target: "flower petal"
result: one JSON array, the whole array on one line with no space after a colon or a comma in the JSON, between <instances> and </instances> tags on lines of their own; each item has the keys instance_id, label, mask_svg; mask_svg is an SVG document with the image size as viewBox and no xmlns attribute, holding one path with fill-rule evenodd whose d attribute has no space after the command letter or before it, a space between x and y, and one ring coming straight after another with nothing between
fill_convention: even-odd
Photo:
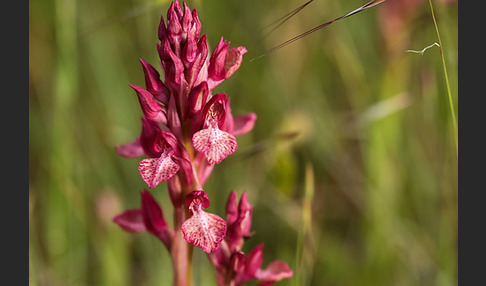
<instances>
[{"instance_id":1,"label":"flower petal","mask_svg":"<svg viewBox=\"0 0 486 286\"><path fill-rule=\"evenodd\" d=\"M115 149L118 154L124 157L130 158L137 157L145 155L145 152L141 144L140 137L137 137L134 141L124 144L116 146Z\"/></svg>"},{"instance_id":2,"label":"flower petal","mask_svg":"<svg viewBox=\"0 0 486 286\"><path fill-rule=\"evenodd\" d=\"M140 137L140 144L144 150L145 154L152 158L156 158L160 157L162 150L159 149L158 139L160 131L161 130L157 123L144 117L142 119L142 129Z\"/></svg>"},{"instance_id":3,"label":"flower petal","mask_svg":"<svg viewBox=\"0 0 486 286\"><path fill-rule=\"evenodd\" d=\"M280 281L281 280L285 278L289 278L293 276L293 272L285 262L280 260L275 260L269 264L265 270L259 269L256 272L256 278L261 281L274 282Z\"/></svg>"},{"instance_id":4,"label":"flower petal","mask_svg":"<svg viewBox=\"0 0 486 286\"><path fill-rule=\"evenodd\" d=\"M113 220L116 223L124 230L128 232L146 232L147 230L144 223L143 215L141 209L130 209L114 217Z\"/></svg>"},{"instance_id":5,"label":"flower petal","mask_svg":"<svg viewBox=\"0 0 486 286\"><path fill-rule=\"evenodd\" d=\"M262 263L263 259L263 254L262 250L263 248L263 244L259 244L247 255L244 261L244 264L240 264L238 269L235 269L236 273L235 280L236 285L240 285L249 281L256 278L256 273L259 269Z\"/></svg>"},{"instance_id":6,"label":"flower petal","mask_svg":"<svg viewBox=\"0 0 486 286\"><path fill-rule=\"evenodd\" d=\"M240 66L242 62L242 56L247 53L246 47L240 46L236 48L234 48L228 49L225 59L224 63L225 75L225 79L228 79Z\"/></svg>"},{"instance_id":7,"label":"flower petal","mask_svg":"<svg viewBox=\"0 0 486 286\"><path fill-rule=\"evenodd\" d=\"M238 227L240 228L241 234L242 236L246 237L250 237L251 235L250 231L251 227L252 221L253 206L248 202L247 194L248 193L244 192L241 196L240 201L238 207Z\"/></svg>"},{"instance_id":8,"label":"flower petal","mask_svg":"<svg viewBox=\"0 0 486 286\"><path fill-rule=\"evenodd\" d=\"M151 65L147 62L140 58L140 62L142 63L143 70L145 77L146 89L156 98L166 105L168 102L168 94L167 89L160 79L160 75L156 69Z\"/></svg>"},{"instance_id":9,"label":"flower petal","mask_svg":"<svg viewBox=\"0 0 486 286\"><path fill-rule=\"evenodd\" d=\"M256 277L256 274L260 268L262 264L263 260L263 244L258 244L247 256L247 258L245 267L245 271L244 271L247 277Z\"/></svg>"},{"instance_id":10,"label":"flower petal","mask_svg":"<svg viewBox=\"0 0 486 286\"><path fill-rule=\"evenodd\" d=\"M169 179L177 173L179 169L179 165L174 162L171 157L164 153L161 154L160 158L148 158L141 161L139 165L139 171L143 179L148 185L150 188L154 188L160 183Z\"/></svg>"},{"instance_id":11,"label":"flower petal","mask_svg":"<svg viewBox=\"0 0 486 286\"><path fill-rule=\"evenodd\" d=\"M133 85L128 85L133 88L136 92L139 100L140 105L144 114L148 119L166 124L167 122L167 118L160 105L154 98L153 94L139 86Z\"/></svg>"},{"instance_id":12,"label":"flower petal","mask_svg":"<svg viewBox=\"0 0 486 286\"><path fill-rule=\"evenodd\" d=\"M155 234L162 232L168 226L165 220L162 209L150 192L145 190L141 192L142 210L144 221L146 226L148 230Z\"/></svg>"},{"instance_id":13,"label":"flower petal","mask_svg":"<svg viewBox=\"0 0 486 286\"><path fill-rule=\"evenodd\" d=\"M223 240L226 233L226 222L220 217L214 214L205 212L200 208L194 212L192 217L187 220L182 224L181 228L183 232L184 238L187 242L191 243L198 247L201 247L205 252L210 253L218 248L220 244Z\"/></svg>"},{"instance_id":14,"label":"flower petal","mask_svg":"<svg viewBox=\"0 0 486 286\"><path fill-rule=\"evenodd\" d=\"M206 83L205 81L200 84L192 89L188 97L188 111L191 115L197 113L201 110L202 110L207 101L208 93L209 93L208 88L207 81Z\"/></svg>"},{"instance_id":15,"label":"flower petal","mask_svg":"<svg viewBox=\"0 0 486 286\"><path fill-rule=\"evenodd\" d=\"M255 113L248 113L250 114L246 114L234 117L234 124L233 128L234 128L232 133L235 137L236 136L242 135L247 133L253 129L257 117Z\"/></svg>"},{"instance_id":16,"label":"flower petal","mask_svg":"<svg viewBox=\"0 0 486 286\"><path fill-rule=\"evenodd\" d=\"M228 197L226 205L226 220L229 225L230 225L236 221L238 217L238 216L237 196L236 191L231 191Z\"/></svg>"},{"instance_id":17,"label":"flower petal","mask_svg":"<svg viewBox=\"0 0 486 286\"><path fill-rule=\"evenodd\" d=\"M214 126L209 126L208 128L200 130L194 134L192 140L194 148L198 151L204 154L210 164L220 163L224 159L229 155L235 152L237 148L237 143L236 138L232 135L226 132L221 130Z\"/></svg>"},{"instance_id":18,"label":"flower petal","mask_svg":"<svg viewBox=\"0 0 486 286\"><path fill-rule=\"evenodd\" d=\"M171 98L170 96L167 114L168 120L168 126L169 128L175 136L177 138L182 142L183 141L181 127L180 115L178 112L178 108L177 106L176 99L173 95Z\"/></svg>"},{"instance_id":19,"label":"flower petal","mask_svg":"<svg viewBox=\"0 0 486 286\"><path fill-rule=\"evenodd\" d=\"M208 68L208 76L211 80L216 82L224 80L225 74L225 60L226 56L230 43L226 41L221 37L220 41L211 55L210 60L210 64Z\"/></svg>"}]
</instances>

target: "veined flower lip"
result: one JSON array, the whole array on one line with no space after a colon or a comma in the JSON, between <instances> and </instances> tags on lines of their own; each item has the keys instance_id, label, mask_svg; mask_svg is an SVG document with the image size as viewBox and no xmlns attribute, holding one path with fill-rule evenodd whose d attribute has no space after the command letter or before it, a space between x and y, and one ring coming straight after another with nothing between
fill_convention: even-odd
<instances>
[{"instance_id":1,"label":"veined flower lip","mask_svg":"<svg viewBox=\"0 0 486 286\"><path fill-rule=\"evenodd\" d=\"M215 164L219 163L228 156L236 151L238 147L235 136L225 131L220 129L224 123L227 115L225 109L227 101L226 95L222 93L213 96L206 104L203 110L204 120L204 128L195 133L192 138L194 148L199 152L203 153L210 164Z\"/></svg>"},{"instance_id":2,"label":"veined flower lip","mask_svg":"<svg viewBox=\"0 0 486 286\"><path fill-rule=\"evenodd\" d=\"M226 235L226 222L220 217L214 214L203 211L203 208L209 207L209 200L205 191L201 190L196 190L187 195L186 200L186 205L192 214L193 215L182 224L181 228L185 240L190 243L198 247L202 248L203 251L210 253L218 248Z\"/></svg>"},{"instance_id":3,"label":"veined flower lip","mask_svg":"<svg viewBox=\"0 0 486 286\"><path fill-rule=\"evenodd\" d=\"M155 188L158 184L169 179L175 175L179 170L180 166L172 160L172 152L164 150L159 158L147 158L142 160L139 165L139 171L143 179L151 189Z\"/></svg>"}]
</instances>

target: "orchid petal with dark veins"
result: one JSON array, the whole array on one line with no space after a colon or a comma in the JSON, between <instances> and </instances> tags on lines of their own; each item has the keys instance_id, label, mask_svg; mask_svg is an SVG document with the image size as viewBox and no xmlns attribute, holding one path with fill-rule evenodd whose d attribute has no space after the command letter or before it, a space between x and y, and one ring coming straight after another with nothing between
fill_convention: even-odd
<instances>
[{"instance_id":1,"label":"orchid petal with dark veins","mask_svg":"<svg viewBox=\"0 0 486 286\"><path fill-rule=\"evenodd\" d=\"M203 208L209 206L209 200L205 191L197 190L187 195L186 204L193 215L183 223L181 228L186 241L198 247L202 248L205 252L210 253L217 249L223 240L226 233L226 222L220 217L214 214L205 212Z\"/></svg>"},{"instance_id":2,"label":"orchid petal with dark veins","mask_svg":"<svg viewBox=\"0 0 486 286\"><path fill-rule=\"evenodd\" d=\"M160 183L169 179L177 173L180 167L172 159L167 153L163 152L159 158L147 158L142 160L139 165L139 171L141 175L143 180L148 184L149 188L153 189Z\"/></svg>"}]
</instances>

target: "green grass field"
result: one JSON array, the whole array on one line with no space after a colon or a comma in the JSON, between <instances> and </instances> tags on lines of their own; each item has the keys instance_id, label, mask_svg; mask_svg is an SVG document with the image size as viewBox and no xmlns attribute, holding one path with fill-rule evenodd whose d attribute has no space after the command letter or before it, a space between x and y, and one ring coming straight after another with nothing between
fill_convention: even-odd
<instances>
[{"instance_id":1,"label":"green grass field","mask_svg":"<svg viewBox=\"0 0 486 286\"><path fill-rule=\"evenodd\" d=\"M293 278L280 281L275 285L364 285L403 285L446 286L458 284L457 242L458 158L454 118L457 114L458 78L458 2L432 1L442 44L444 65L439 47L433 45L421 55L406 50L419 51L439 41L428 1L409 1L419 3L412 9L387 9L395 0L391 0L327 27L268 55L251 61L272 47L317 25L347 13L366 3L362 1L317 0L265 38L265 28L306 1L199 0L186 2L192 8L196 8L212 51L222 36L234 46L245 46L248 51L239 70L215 90L230 96L233 115L254 112L259 115L254 130L238 138L239 150L215 168L205 187L211 200L208 210L223 217L226 199L230 191L247 192L254 209L252 230L255 234L245 244L245 252L264 242L264 266L274 259L285 260L294 271ZM163 245L149 234L128 234L110 220L125 209L140 207L139 191L148 188L137 171L139 160L123 158L115 152L114 146L130 141L140 134L142 113L135 93L127 84L145 85L139 57L161 70L156 49L158 26L161 14L166 14L169 1L107 1L47 0L29 2L29 285L75 286L86 285L172 285L172 270L169 256ZM216 285L213 269L200 248L194 248L193 285ZM151 192L162 205L168 221L171 221L171 203L163 183Z\"/></svg>"}]
</instances>

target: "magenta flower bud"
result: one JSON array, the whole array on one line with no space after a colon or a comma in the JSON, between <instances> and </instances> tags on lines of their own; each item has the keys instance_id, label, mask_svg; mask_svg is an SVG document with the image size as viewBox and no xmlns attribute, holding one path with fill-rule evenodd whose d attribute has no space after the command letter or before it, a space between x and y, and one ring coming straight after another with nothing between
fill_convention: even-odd
<instances>
[{"instance_id":1,"label":"magenta flower bud","mask_svg":"<svg viewBox=\"0 0 486 286\"><path fill-rule=\"evenodd\" d=\"M165 77L165 83L167 87L174 91L179 91L181 82L184 78L184 66L181 60L173 51L167 38L164 38L161 42L161 44L157 46L162 66L164 71Z\"/></svg>"},{"instance_id":2,"label":"magenta flower bud","mask_svg":"<svg viewBox=\"0 0 486 286\"><path fill-rule=\"evenodd\" d=\"M186 204L189 210L192 214L191 218L187 219L182 225L181 228L185 240L195 246L202 248L205 252L210 253L218 248L226 235L226 222L218 216L214 214L205 212L203 208L209 207L210 203L206 192L201 190L196 190L186 196Z\"/></svg>"},{"instance_id":3,"label":"magenta flower bud","mask_svg":"<svg viewBox=\"0 0 486 286\"><path fill-rule=\"evenodd\" d=\"M211 56L210 60L210 64L208 70L208 84L211 90L215 88L218 85L224 80L229 78L240 66L242 62L242 56L247 52L246 48L241 46L236 48L228 49L230 42L223 41L223 36Z\"/></svg>"},{"instance_id":4,"label":"magenta flower bud","mask_svg":"<svg viewBox=\"0 0 486 286\"><path fill-rule=\"evenodd\" d=\"M194 62L197 56L198 47L197 46L197 39L196 39L192 37L188 37L186 43L183 48L182 54L182 58L185 65L187 68L190 64L190 63Z\"/></svg>"},{"instance_id":5,"label":"magenta flower bud","mask_svg":"<svg viewBox=\"0 0 486 286\"><path fill-rule=\"evenodd\" d=\"M238 207L238 222L241 233L242 236L246 238L251 236L250 230L251 228L252 220L253 206L249 204L247 197L247 193L243 191Z\"/></svg>"},{"instance_id":6,"label":"magenta flower bud","mask_svg":"<svg viewBox=\"0 0 486 286\"><path fill-rule=\"evenodd\" d=\"M207 39L207 35L204 35L199 39L198 44L198 52L201 54L204 61L203 60L203 65L206 60L209 52L208 47Z\"/></svg>"},{"instance_id":7,"label":"magenta flower bud","mask_svg":"<svg viewBox=\"0 0 486 286\"><path fill-rule=\"evenodd\" d=\"M158 39L161 41L165 38L167 37L167 32L168 34L164 20L163 14L162 16L161 14L161 18L158 29Z\"/></svg>"},{"instance_id":8,"label":"magenta flower bud","mask_svg":"<svg viewBox=\"0 0 486 286\"><path fill-rule=\"evenodd\" d=\"M285 262L278 260L271 262L265 270L261 269L263 258L263 244L260 244L253 249L248 255L244 263L239 263L239 268L235 270L236 274L234 278L235 285L240 285L254 279L264 282L258 285L270 285L283 279L293 277L293 272L288 266Z\"/></svg>"},{"instance_id":9,"label":"magenta flower bud","mask_svg":"<svg viewBox=\"0 0 486 286\"><path fill-rule=\"evenodd\" d=\"M151 93L152 93L154 98L155 98L165 105L167 105L168 101L169 92L161 80L158 72L153 66L146 62L142 59L139 60L142 64L145 77L146 89Z\"/></svg>"},{"instance_id":10,"label":"magenta flower bud","mask_svg":"<svg viewBox=\"0 0 486 286\"><path fill-rule=\"evenodd\" d=\"M183 35L185 34L187 39L187 36L188 32L192 29L193 25L193 19L192 12L185 2L183 2L184 9L182 21L182 27Z\"/></svg>"},{"instance_id":11,"label":"magenta flower bud","mask_svg":"<svg viewBox=\"0 0 486 286\"><path fill-rule=\"evenodd\" d=\"M182 22L181 21L183 17L183 12L180 6L180 5L179 1L173 1L170 6L168 12L168 18L170 13L174 12L177 17L178 18L174 18L175 22L176 21Z\"/></svg>"},{"instance_id":12,"label":"magenta flower bud","mask_svg":"<svg viewBox=\"0 0 486 286\"><path fill-rule=\"evenodd\" d=\"M266 269L261 269L263 258L263 244L256 246L246 257L241 250L243 246L245 237L250 236L251 219L253 210L253 206L249 203L246 192L243 193L238 204L236 192L232 191L229 195L226 205L227 235L224 240L224 251L217 250L210 258L217 271L217 278L219 285L232 285L239 286L251 280L258 279L261 283L257 285L270 285L282 279L291 277L293 273L285 262L278 260L271 262Z\"/></svg>"},{"instance_id":13,"label":"magenta flower bud","mask_svg":"<svg viewBox=\"0 0 486 286\"><path fill-rule=\"evenodd\" d=\"M230 43L223 40L223 37L221 37L220 41L213 52L210 58L210 64L208 70L208 78L213 81L217 82L223 80L225 75L225 68L224 63L226 56L227 51Z\"/></svg>"},{"instance_id":14,"label":"magenta flower bud","mask_svg":"<svg viewBox=\"0 0 486 286\"><path fill-rule=\"evenodd\" d=\"M229 227L236 221L238 217L238 213L237 196L236 191L231 191L227 200L226 207L226 220Z\"/></svg>"},{"instance_id":15,"label":"magenta flower bud","mask_svg":"<svg viewBox=\"0 0 486 286\"><path fill-rule=\"evenodd\" d=\"M195 27L194 34L194 38L196 38L196 39L200 37L200 34L202 26L200 21L198 17L196 9L193 9L192 14L193 20Z\"/></svg>"},{"instance_id":16,"label":"magenta flower bud","mask_svg":"<svg viewBox=\"0 0 486 286\"><path fill-rule=\"evenodd\" d=\"M168 12L167 19L168 17L167 26L167 33L168 31L167 38L169 39L170 43L178 46L182 39L182 29L181 25L180 20L175 9L172 8L176 6L180 9L179 5L174 2L172 2L171 7Z\"/></svg>"},{"instance_id":17,"label":"magenta flower bud","mask_svg":"<svg viewBox=\"0 0 486 286\"><path fill-rule=\"evenodd\" d=\"M162 123L163 124L167 124L167 118L165 113L161 106L154 98L153 94L146 90L141 87L134 85L128 85L136 91L141 107L145 117L153 121Z\"/></svg>"},{"instance_id":18,"label":"magenta flower bud","mask_svg":"<svg viewBox=\"0 0 486 286\"><path fill-rule=\"evenodd\" d=\"M229 196L227 201L226 208L227 222L228 226L227 241L231 250L240 249L244 243L244 239L249 237L252 235L250 231L251 227L252 221L253 206L249 204L247 197L247 192L242 193L238 206L236 202L236 192L232 191Z\"/></svg>"},{"instance_id":19,"label":"magenta flower bud","mask_svg":"<svg viewBox=\"0 0 486 286\"><path fill-rule=\"evenodd\" d=\"M188 109L187 113L191 115L197 114L198 112L202 110L205 105L206 104L209 92L207 82L204 81L204 82L193 88L189 94L188 99Z\"/></svg>"},{"instance_id":20,"label":"magenta flower bud","mask_svg":"<svg viewBox=\"0 0 486 286\"><path fill-rule=\"evenodd\" d=\"M208 49L207 38L204 34L199 40L197 44L197 53L196 57L193 62L189 63L187 66L186 80L187 80L189 87L199 85L202 81L206 81L207 77L207 67L205 64L207 60L208 53Z\"/></svg>"}]
</instances>

